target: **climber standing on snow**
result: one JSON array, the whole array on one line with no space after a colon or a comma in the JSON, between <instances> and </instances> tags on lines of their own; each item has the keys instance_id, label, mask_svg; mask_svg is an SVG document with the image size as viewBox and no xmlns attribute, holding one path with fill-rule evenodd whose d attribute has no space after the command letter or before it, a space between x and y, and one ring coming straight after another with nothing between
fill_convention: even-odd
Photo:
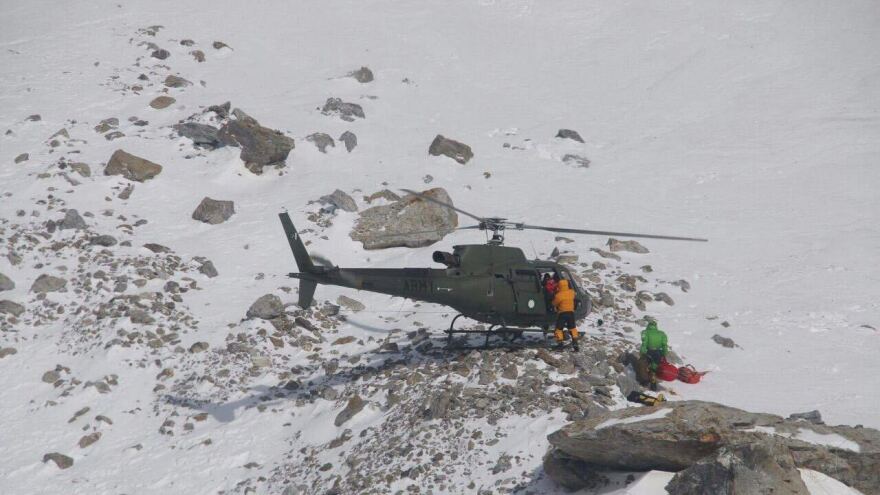
<instances>
[{"instance_id":1,"label":"climber standing on snow","mask_svg":"<svg viewBox=\"0 0 880 495\"><path fill-rule=\"evenodd\" d=\"M557 343L562 344L565 339L564 328L568 329L571 337L573 350L578 351L579 347L578 343L579 333L577 328L574 314L575 306L575 291L570 288L567 280L563 279L559 281L558 290L553 298L552 303L558 315L556 321L555 336Z\"/></svg>"},{"instance_id":2,"label":"climber standing on snow","mask_svg":"<svg viewBox=\"0 0 880 495\"><path fill-rule=\"evenodd\" d=\"M666 356L668 352L668 341L667 336L662 330L658 329L656 322L651 321L641 333L641 343L640 354L636 369L637 379L643 385L649 385L652 390L657 390L657 380L656 375L657 369L661 362Z\"/></svg>"}]
</instances>

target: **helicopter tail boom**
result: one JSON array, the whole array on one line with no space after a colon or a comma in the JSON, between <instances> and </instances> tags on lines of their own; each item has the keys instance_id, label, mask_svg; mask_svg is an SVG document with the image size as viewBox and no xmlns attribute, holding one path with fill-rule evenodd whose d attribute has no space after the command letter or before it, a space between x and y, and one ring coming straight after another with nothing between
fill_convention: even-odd
<instances>
[{"instance_id":1,"label":"helicopter tail boom","mask_svg":"<svg viewBox=\"0 0 880 495\"><path fill-rule=\"evenodd\" d=\"M300 278L299 296L298 305L303 308L307 308L311 303L318 283L312 278L307 275L319 272L315 266L310 257L305 247L287 212L283 212L279 216L296 263L300 272L296 278Z\"/></svg>"}]
</instances>

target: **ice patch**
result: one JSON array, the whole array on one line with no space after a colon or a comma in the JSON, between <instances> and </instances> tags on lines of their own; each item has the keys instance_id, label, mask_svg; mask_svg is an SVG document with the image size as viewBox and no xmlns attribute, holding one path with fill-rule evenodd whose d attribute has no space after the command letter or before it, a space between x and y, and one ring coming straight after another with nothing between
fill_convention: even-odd
<instances>
[{"instance_id":1,"label":"ice patch","mask_svg":"<svg viewBox=\"0 0 880 495\"><path fill-rule=\"evenodd\" d=\"M803 441L811 444L848 450L858 453L861 447L856 443L837 434L822 434L809 429L799 428L797 434L793 435L783 432L779 432L773 427L758 426L744 431L751 432L759 432Z\"/></svg>"},{"instance_id":2,"label":"ice patch","mask_svg":"<svg viewBox=\"0 0 880 495\"><path fill-rule=\"evenodd\" d=\"M801 477L808 490L811 495L861 495L862 492L850 487L835 479L820 472L807 469L799 469Z\"/></svg>"}]
</instances>

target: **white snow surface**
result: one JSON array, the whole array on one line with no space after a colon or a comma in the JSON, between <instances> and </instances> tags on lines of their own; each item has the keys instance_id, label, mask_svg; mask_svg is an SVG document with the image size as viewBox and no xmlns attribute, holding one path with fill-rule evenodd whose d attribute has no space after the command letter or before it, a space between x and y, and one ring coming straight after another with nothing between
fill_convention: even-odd
<instances>
[{"instance_id":1,"label":"white snow surface","mask_svg":"<svg viewBox=\"0 0 880 495\"><path fill-rule=\"evenodd\" d=\"M116 220L98 213L106 209L149 223L134 230L121 253L141 254L147 241L169 246L184 259L206 255L222 275L198 280L202 290L187 293L186 304L199 324L182 342L225 346L226 325L240 321L253 300L286 284L294 265L275 214L286 208L302 229L312 201L339 188L357 198L384 188L422 188L426 173L464 210L535 224L704 237L709 244L642 240L650 254L620 253L625 271L650 263L658 280L688 279L691 291L673 293L675 306L651 301L646 312L658 319L676 353L708 374L699 385L671 384L678 398L710 400L750 410L782 414L819 409L827 423L880 427L880 363L876 358L880 335L880 112L880 5L870 0L845 2L738 1L725 3L486 0L443 2L236 2L227 0L54 2L41 0L1 4L0 28L0 219L11 220L51 193L80 211L96 213L87 223L116 236ZM148 414L158 366L135 367L136 350L116 347L66 355L53 336L63 329L47 325L0 338L19 352L0 360L0 493L239 493L238 481L262 474L295 446L324 443L339 435L333 402L271 405L282 413L260 413L247 394L207 408L211 416L192 435L174 439L155 433L167 418ZM208 106L229 100L263 123L297 139L285 174L253 175L244 168L235 147L195 153L188 140L173 137L169 126ZM356 214L342 213L308 248L343 266L428 267L433 250L484 240L482 234L465 230L426 248L365 251L347 236ZM495 428L510 433L493 454L518 452L528 457L516 469L539 472L548 434L563 423L558 416L514 418ZM348 293L368 305L342 331L352 336L383 338L388 325L379 312L413 310L412 302L320 286L319 301ZM102 164L119 148L164 165L160 177L136 186L130 201L110 200L127 181L102 175ZM84 381L116 373L120 384L110 395L91 388L65 401L39 377L58 363L71 368ZM162 85L124 92L141 72L182 75L195 86L168 92L178 100L165 111L147 107ZM93 176L74 188L58 177L36 178L70 148L81 152L67 158L90 164ZM17 283L0 297L25 303L33 279L58 267L14 266L2 256L0 270ZM67 421L84 406L115 421L97 444L79 449L82 419L72 425ZM191 212L204 196L235 201L236 214L222 225L192 221ZM475 158L464 166L426 152L436 133L472 146ZM367 118L349 123L316 111L331 95L362 104ZM347 129L357 133L359 145L351 154L338 144L324 155L303 138L315 131L337 136ZM510 231L507 242L546 257L554 247L553 233ZM615 493L661 493L670 473L649 473ZM118 117L126 137L107 142L91 128L106 117ZM603 245L607 238L580 236L567 246L588 262L600 259L588 250ZM61 127L82 143L52 153L45 141ZM846 493L833 480L804 473L813 493ZM448 323L438 306L414 317L439 333ZM458 494L472 481L488 488L501 477L485 472L455 479ZM75 467L64 471L40 459L54 450L74 457ZM368 407L346 426L360 432L382 413ZM365 64L377 78L365 86L343 75ZM137 41L154 41L173 55L158 62ZM582 154L591 160L590 168L574 168L560 160L567 153ZM559 128L576 129L587 143L553 138ZM716 333L735 339L740 348L723 348L710 339ZM538 477L532 489L551 494L559 488ZM138 28L164 25L155 37L138 37ZM201 65L186 54L195 47L207 53ZM141 131L127 120L132 115L150 121ZM334 458L332 475L345 474L343 461ZM211 49L213 40L224 40L232 49ZM58 293L49 298L69 302L77 295ZM12 164L19 153L30 153L27 163ZM255 386L276 385L268 373ZM184 37L198 41L193 48L178 45ZM59 216L44 209L38 221Z\"/></svg>"},{"instance_id":2,"label":"white snow surface","mask_svg":"<svg viewBox=\"0 0 880 495\"><path fill-rule=\"evenodd\" d=\"M797 433L793 434L780 431L773 427L763 426L758 426L744 431L755 431L784 437L791 438L818 445L848 450L855 452L860 452L860 448L859 444L840 435L836 434L823 434L807 428L798 428Z\"/></svg>"}]
</instances>

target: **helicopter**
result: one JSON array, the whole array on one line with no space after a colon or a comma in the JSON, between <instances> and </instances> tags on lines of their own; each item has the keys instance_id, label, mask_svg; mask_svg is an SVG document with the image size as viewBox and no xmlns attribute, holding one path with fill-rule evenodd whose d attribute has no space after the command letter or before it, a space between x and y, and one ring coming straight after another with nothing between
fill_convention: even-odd
<instances>
[{"instance_id":1,"label":"helicopter","mask_svg":"<svg viewBox=\"0 0 880 495\"><path fill-rule=\"evenodd\" d=\"M583 320L592 310L592 300L566 266L555 262L537 259L528 260L521 249L504 245L504 233L508 230L541 230L550 232L706 242L708 239L540 226L510 221L500 217L482 217L413 190L401 189L406 193L453 210L477 221L476 225L461 227L454 230L483 230L492 234L485 244L455 245L452 252L435 251L431 259L445 268L342 268L325 263L315 264L287 212L281 212L279 216L299 272L289 273L289 277L300 280L298 305L304 309L311 305L318 284L334 285L448 306L458 312L445 332L450 346L455 334L484 334L488 346L490 335L499 335L511 341L525 332L540 332L546 335L555 324L557 314L550 308L541 281L543 274L556 275L575 291L575 321ZM455 329L455 323L461 316L489 325L488 329Z\"/></svg>"}]
</instances>

